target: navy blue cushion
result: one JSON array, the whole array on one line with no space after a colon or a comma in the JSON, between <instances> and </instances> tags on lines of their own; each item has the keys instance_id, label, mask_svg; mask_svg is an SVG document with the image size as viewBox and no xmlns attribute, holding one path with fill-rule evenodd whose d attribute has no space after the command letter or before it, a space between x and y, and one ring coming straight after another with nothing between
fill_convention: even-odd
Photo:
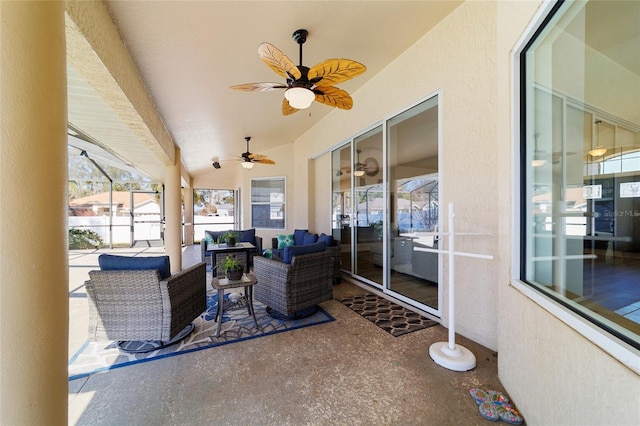
<instances>
[{"instance_id":1,"label":"navy blue cushion","mask_svg":"<svg viewBox=\"0 0 640 426\"><path fill-rule=\"evenodd\" d=\"M318 235L307 232L304 236L303 239L303 245L307 245L316 243L318 239Z\"/></svg>"},{"instance_id":2,"label":"navy blue cushion","mask_svg":"<svg viewBox=\"0 0 640 426\"><path fill-rule=\"evenodd\" d=\"M335 241L333 236L322 233L318 238L318 242L325 242L327 247L331 247L335 245Z\"/></svg>"},{"instance_id":3,"label":"navy blue cushion","mask_svg":"<svg viewBox=\"0 0 640 426\"><path fill-rule=\"evenodd\" d=\"M279 260L281 261L283 256L284 256L284 249L280 249L275 248L271 249L272 255L272 259Z\"/></svg>"},{"instance_id":4,"label":"navy blue cushion","mask_svg":"<svg viewBox=\"0 0 640 426\"><path fill-rule=\"evenodd\" d=\"M318 242L313 244L305 245L297 246L299 245L285 247L283 256L282 257L283 262L290 264L294 256L313 253L320 252L326 250L326 244L323 242Z\"/></svg>"},{"instance_id":5,"label":"navy blue cushion","mask_svg":"<svg viewBox=\"0 0 640 426\"><path fill-rule=\"evenodd\" d=\"M241 242L247 242L252 244L255 245L255 230L253 227L252 229L237 231L239 235L238 241Z\"/></svg>"},{"instance_id":6,"label":"navy blue cushion","mask_svg":"<svg viewBox=\"0 0 640 426\"><path fill-rule=\"evenodd\" d=\"M299 246L304 245L304 236L308 233L308 229L295 229L293 234L294 236L294 242L296 246Z\"/></svg>"},{"instance_id":7,"label":"navy blue cushion","mask_svg":"<svg viewBox=\"0 0 640 426\"><path fill-rule=\"evenodd\" d=\"M169 256L141 257L120 256L105 254L101 254L98 259L99 265L101 270L158 270L160 273L160 279L171 277Z\"/></svg>"}]
</instances>

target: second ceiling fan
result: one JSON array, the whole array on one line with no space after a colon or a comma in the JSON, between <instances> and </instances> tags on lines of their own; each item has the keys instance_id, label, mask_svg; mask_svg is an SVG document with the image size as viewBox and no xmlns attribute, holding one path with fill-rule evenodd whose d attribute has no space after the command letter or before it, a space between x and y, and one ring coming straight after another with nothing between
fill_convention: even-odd
<instances>
[{"instance_id":1,"label":"second ceiling fan","mask_svg":"<svg viewBox=\"0 0 640 426\"><path fill-rule=\"evenodd\" d=\"M328 59L310 68L302 65L302 46L305 42L308 35L307 30L299 29L294 32L292 37L299 44L300 58L300 65L296 66L292 61L277 48L271 44L266 42L261 44L258 48L259 57L274 71L281 76L286 78L286 84L270 82L252 83L231 86L232 89L244 91L269 91L285 89L284 98L282 104L282 115L290 115L301 109L308 108L314 100L329 106L347 110L351 109L353 105L353 100L347 92L334 86L334 85L348 80L361 74L366 71L366 67L360 63L349 59Z\"/></svg>"},{"instance_id":2,"label":"second ceiling fan","mask_svg":"<svg viewBox=\"0 0 640 426\"><path fill-rule=\"evenodd\" d=\"M271 160L264 155L251 153L249 150L249 142L251 139L251 137L245 137L246 144L247 148L247 151L241 154L242 167L249 169L253 167L255 163L271 165L276 165L275 161Z\"/></svg>"}]
</instances>

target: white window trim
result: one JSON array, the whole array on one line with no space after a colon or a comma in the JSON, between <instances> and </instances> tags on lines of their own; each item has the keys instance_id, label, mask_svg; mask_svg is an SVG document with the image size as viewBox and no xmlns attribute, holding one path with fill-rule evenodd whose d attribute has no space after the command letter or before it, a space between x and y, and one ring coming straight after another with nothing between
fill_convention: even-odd
<instances>
[{"instance_id":1,"label":"white window trim","mask_svg":"<svg viewBox=\"0 0 640 426\"><path fill-rule=\"evenodd\" d=\"M512 269L511 286L610 355L625 366L640 375L640 351L607 332L574 312L536 290L531 286L519 279L521 252L522 243L520 229L521 200L520 181L521 177L520 162L521 147L520 140L520 79L520 55L555 4L555 0L547 0L540 8L525 30L513 49L511 58L512 72L511 96L512 100L512 142L514 147L512 161L513 192L512 215Z\"/></svg>"},{"instance_id":2,"label":"white window trim","mask_svg":"<svg viewBox=\"0 0 640 426\"><path fill-rule=\"evenodd\" d=\"M250 178L249 193L249 203L250 211L249 215L250 227L256 228L256 230L275 231L277 232L286 230L287 222L288 209L287 198L287 181L286 176L273 176L269 177L262 177ZM284 216L283 221L284 225L283 228L275 228L253 227L253 204L259 204L252 201L252 188L253 190L252 181L265 181L278 180L281 179L284 181Z\"/></svg>"}]
</instances>

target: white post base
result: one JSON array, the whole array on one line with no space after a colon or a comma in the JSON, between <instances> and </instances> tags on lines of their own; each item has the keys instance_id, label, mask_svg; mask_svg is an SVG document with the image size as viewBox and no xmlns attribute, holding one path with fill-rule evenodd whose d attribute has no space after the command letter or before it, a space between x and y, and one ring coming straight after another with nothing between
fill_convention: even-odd
<instances>
[{"instance_id":1,"label":"white post base","mask_svg":"<svg viewBox=\"0 0 640 426\"><path fill-rule=\"evenodd\" d=\"M476 359L472 352L464 347L459 345L455 345L453 350L449 348L448 342L438 342L430 345L429 353L432 359L439 365L454 371L467 371L476 367Z\"/></svg>"}]
</instances>

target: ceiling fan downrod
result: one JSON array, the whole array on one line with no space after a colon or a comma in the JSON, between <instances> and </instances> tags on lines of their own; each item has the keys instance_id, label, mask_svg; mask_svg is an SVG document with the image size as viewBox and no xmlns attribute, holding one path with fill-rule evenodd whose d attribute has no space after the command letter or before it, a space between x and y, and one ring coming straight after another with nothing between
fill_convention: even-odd
<instances>
[{"instance_id":1,"label":"ceiling fan downrod","mask_svg":"<svg viewBox=\"0 0 640 426\"><path fill-rule=\"evenodd\" d=\"M308 35L308 31L304 29L298 29L292 34L292 38L299 44L299 54L300 60L299 65L302 66L302 46L306 41L306 39Z\"/></svg>"}]
</instances>

